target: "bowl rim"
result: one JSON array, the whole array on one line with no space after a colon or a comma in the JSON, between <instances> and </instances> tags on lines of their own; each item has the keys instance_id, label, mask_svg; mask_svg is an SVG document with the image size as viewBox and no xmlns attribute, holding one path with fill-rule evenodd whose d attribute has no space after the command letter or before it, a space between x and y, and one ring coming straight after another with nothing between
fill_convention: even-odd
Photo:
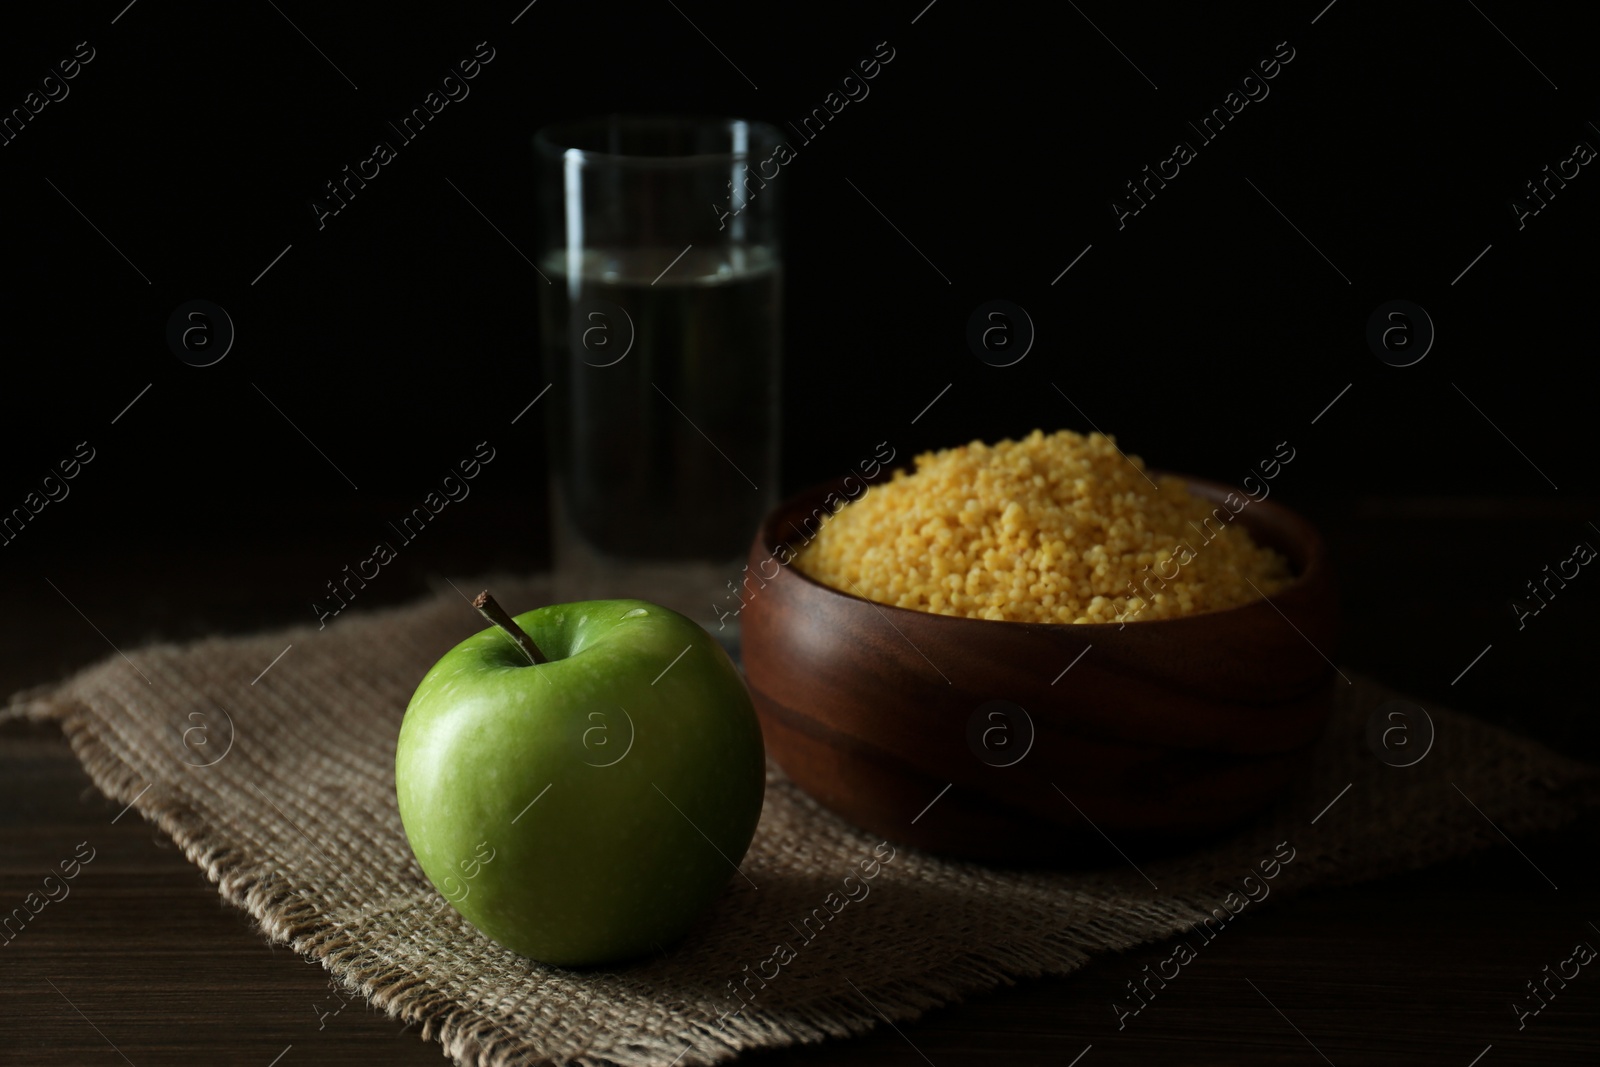
<instances>
[{"instance_id":1,"label":"bowl rim","mask_svg":"<svg viewBox=\"0 0 1600 1067\"><path fill-rule=\"evenodd\" d=\"M1234 514L1236 518L1252 507L1277 513L1295 533L1305 557L1303 567L1272 597L1265 596L1229 607L1145 621L1138 632L1144 633L1209 623L1231 613L1257 609L1264 603L1283 614L1274 601L1329 580L1331 565L1327 546L1316 526L1297 511L1267 498L1256 500L1243 489L1201 477L1160 469L1145 469L1154 478L1173 477L1181 479L1194 495L1225 505L1224 496L1245 494L1249 503ZM793 565L806 548L801 547L787 563L780 564L780 573L763 581L776 581L784 572L824 594L864 604L882 611L922 619L938 619L947 624L977 624L1016 628L1016 632L1099 634L1122 630L1139 620L1097 623L1055 623L984 619L963 615L947 615L883 603L827 585ZM830 492L843 492L842 482L852 476L846 475L808 486L779 502L761 521L752 550L757 548L776 559L776 545L789 543L771 535L776 522L805 503L824 498ZM889 482L886 477L866 483L868 488ZM1197 485L1206 492L1193 493Z\"/></svg>"}]
</instances>

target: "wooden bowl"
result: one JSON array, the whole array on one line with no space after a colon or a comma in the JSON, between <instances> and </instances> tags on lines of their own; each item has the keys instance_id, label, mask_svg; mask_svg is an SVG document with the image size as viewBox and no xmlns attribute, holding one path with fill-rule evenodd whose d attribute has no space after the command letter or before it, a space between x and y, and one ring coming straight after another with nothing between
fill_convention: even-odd
<instances>
[{"instance_id":1,"label":"wooden bowl","mask_svg":"<svg viewBox=\"0 0 1600 1067\"><path fill-rule=\"evenodd\" d=\"M753 541L740 612L742 655L768 751L795 783L840 816L889 840L971 860L1031 864L1110 854L1101 834L1127 849L1188 842L1223 829L1266 807L1295 777L1330 713L1337 604L1325 544L1307 520L1269 500L1251 501L1235 517L1258 542L1286 556L1295 578L1268 600L1185 617L1111 624L1036 624L945 616L879 604L824 585L781 561L814 534L825 496L842 488L831 483L798 494L770 513ZM1192 494L1220 504L1231 488L1185 477Z\"/></svg>"}]
</instances>

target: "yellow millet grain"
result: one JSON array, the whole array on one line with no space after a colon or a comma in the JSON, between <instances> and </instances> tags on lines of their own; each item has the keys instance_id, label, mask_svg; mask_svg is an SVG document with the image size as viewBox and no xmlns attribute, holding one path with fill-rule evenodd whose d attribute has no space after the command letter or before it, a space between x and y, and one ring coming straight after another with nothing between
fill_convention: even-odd
<instances>
[{"instance_id":1,"label":"yellow millet grain","mask_svg":"<svg viewBox=\"0 0 1600 1067\"><path fill-rule=\"evenodd\" d=\"M1222 609L1258 599L1251 582L1269 597L1291 578L1284 558L1254 543L1229 507L1191 496L1180 479L1164 476L1153 488L1138 457L1120 454L1112 437L1036 430L1022 440L981 443L918 455L914 474L900 470L831 517L794 562L803 572L828 585L881 603L939 614L1021 622L1100 623L1159 619Z\"/></svg>"}]
</instances>

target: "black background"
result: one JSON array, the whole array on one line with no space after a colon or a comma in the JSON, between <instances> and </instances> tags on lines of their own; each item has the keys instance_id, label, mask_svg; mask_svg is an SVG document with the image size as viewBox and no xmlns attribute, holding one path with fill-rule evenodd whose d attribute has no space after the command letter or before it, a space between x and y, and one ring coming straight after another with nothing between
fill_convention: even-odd
<instances>
[{"instance_id":1,"label":"black background","mask_svg":"<svg viewBox=\"0 0 1600 1067\"><path fill-rule=\"evenodd\" d=\"M1502 498L1541 514L1593 502L1590 242L1599 198L1588 166L1519 231L1510 203L1525 182L1600 136L1586 28L1570 10L1441 4L1025 5L662 4L232 5L114 0L7 16L0 105L9 110L83 40L97 56L0 156L8 282L0 309L7 356L0 509L15 507L80 440L98 451L71 488L0 551L13 592L92 559L102 572L135 573L174 553L214 551L240 568L296 558L263 618L301 619L329 579L486 438L498 459L413 547L372 603L411 596L428 572L539 565L546 557L544 416L557 394L510 422L545 385L537 357L536 274L519 252L535 244L531 132L552 121L611 110L738 114L789 127L886 41L895 58L781 174L788 217L782 482L790 490L846 470L887 439L901 456L971 440L1094 424L1155 466L1236 482L1284 440L1297 449L1275 492L1320 519L1386 500ZM320 232L310 203L483 40L496 54L471 86ZM1505 618L1523 583L1596 531L1576 520L1571 529L1479 562L1464 575ZM231 354L207 369L181 363L164 340L168 315L194 297L223 305L238 330ZM1369 313L1397 297L1423 305L1438 330L1428 358L1406 369L1383 364L1364 341ZM998 369L966 346L968 315L996 297L1027 308L1038 337L1022 363ZM1295 56L1212 144L1201 146L1188 127L1285 40ZM1110 201L1183 138L1199 156L1120 230ZM203 597L201 589L163 588L151 577L151 600Z\"/></svg>"}]
</instances>

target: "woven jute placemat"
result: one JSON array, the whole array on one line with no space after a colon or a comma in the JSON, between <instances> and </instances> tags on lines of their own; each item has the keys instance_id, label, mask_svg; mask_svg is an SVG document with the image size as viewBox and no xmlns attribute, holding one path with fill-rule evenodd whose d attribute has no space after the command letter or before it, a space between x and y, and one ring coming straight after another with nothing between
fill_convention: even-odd
<instances>
[{"instance_id":1,"label":"woven jute placemat","mask_svg":"<svg viewBox=\"0 0 1600 1067\"><path fill-rule=\"evenodd\" d=\"M1367 718L1394 694L1363 677L1337 683L1339 708L1304 780L1267 815L1195 853L1130 866L1107 848L1105 867L1072 873L1006 871L938 859L860 832L818 807L773 768L755 843L722 897L685 940L656 957L611 970L578 972L545 967L496 946L445 905L411 855L396 809L392 760L403 710L426 667L483 623L454 591L412 606L257 636L144 648L108 659L60 685L20 695L1 716L57 721L98 789L162 827L231 902L252 914L268 936L322 961L349 989L420 1028L462 1065L709 1063L746 1050L855 1034L1020 978L1075 971L1092 957L1191 932L1190 941L1212 937L1233 915L1310 886L1348 883L1422 866L1561 823L1595 800L1597 771L1468 717L1430 706L1437 739L1424 759L1403 769L1380 762L1366 743ZM549 602L543 583L495 581L496 594L509 606Z\"/></svg>"}]
</instances>

